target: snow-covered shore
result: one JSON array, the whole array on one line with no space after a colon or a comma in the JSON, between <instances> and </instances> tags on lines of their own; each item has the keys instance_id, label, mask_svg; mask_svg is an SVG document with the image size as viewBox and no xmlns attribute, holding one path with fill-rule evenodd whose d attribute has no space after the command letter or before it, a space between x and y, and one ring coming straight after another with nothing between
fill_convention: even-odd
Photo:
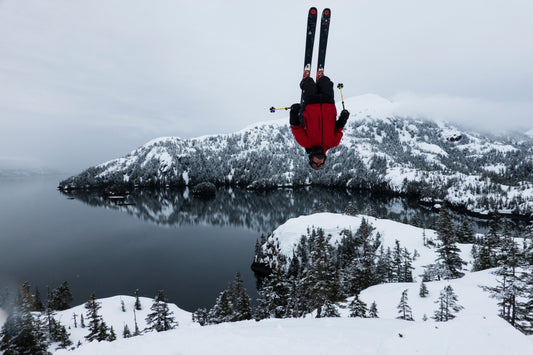
<instances>
[{"instance_id":1,"label":"snow-covered shore","mask_svg":"<svg viewBox=\"0 0 533 355\"><path fill-rule=\"evenodd\" d=\"M73 344L84 343L74 351L58 350L55 354L193 354L434 354L493 354L524 355L533 353L533 337L524 335L498 316L497 302L481 289L480 285L494 285L496 281L490 270L468 274L461 279L430 282L426 283L429 293L428 297L422 299L418 294L420 283L393 283L377 285L364 290L359 298L368 304L376 301L380 319L348 318L348 309L340 308L341 318L329 318L271 319L260 321L246 321L201 327L191 321L191 314L180 309L174 305L169 305L179 323L179 328L159 333L146 333L141 336L126 339L122 339L122 330L125 324L134 330L133 307L135 299L129 296L117 296L101 300L103 318L109 326L113 326L119 338L113 342L87 343L83 338L88 329L74 328L73 314L85 314L83 305L58 313L61 322L69 327ZM280 241L281 248L287 252L309 227L321 227L334 239L338 231L347 228L356 231L363 217L325 213L290 219L273 233ZM411 251L417 249L419 256L414 275L418 277L421 265L434 261L435 251L423 245L422 237L431 238L435 232L395 222L364 216L380 232L385 247L397 240ZM456 318L448 322L435 322L431 318L437 306L434 302L445 285L451 285L464 309L458 313ZM401 293L407 288L414 319L412 322L396 319ZM143 330L152 299L140 298L144 309L136 312L139 328ZM471 246L464 244L460 246L463 257L468 258ZM121 311L121 300L125 305L127 312ZM423 322L424 314L430 319Z\"/></svg>"},{"instance_id":2,"label":"snow-covered shore","mask_svg":"<svg viewBox=\"0 0 533 355\"><path fill-rule=\"evenodd\" d=\"M357 230L363 218L375 227L375 233L379 232L384 246L392 246L397 240L412 253L415 249L419 255L413 264L415 283L388 283L369 287L361 292L360 299L369 305L376 302L379 319L349 318L348 303L338 305L341 318L315 318L311 315L297 319L269 319L256 322L255 320L204 326L192 322L192 315L173 304L168 305L179 325L176 329L160 333L152 332L129 338L123 338L123 331L126 324L133 333L136 321L141 332L146 326L146 317L149 313L153 300L148 298L140 298L142 309L133 313L135 298L131 296L117 296L98 300L102 307L99 313L108 326L113 328L118 340L88 343L85 339L89 329L82 328L80 316L84 315L87 324L86 310L83 304L57 313L56 318L66 326L75 350L56 350L54 354L111 354L115 355L126 354L287 354L463 354L525 355L533 353L533 336L524 335L498 316L498 307L495 299L481 289L479 285L494 286L497 281L491 270L469 272L461 279L427 282L428 296L422 299L419 294L422 266L435 261L435 249L424 246L423 238L435 239L435 232L391 221L365 216L351 216L328 213L320 213L291 219L277 228L271 235L280 241L280 249L289 254L302 235L310 228L322 228L331 238L330 242L335 242L343 229ZM460 305L465 308L457 313L455 319L447 322L436 322L431 318L438 307L435 303L442 289L448 285L452 286ZM406 289L414 321L396 320L401 294ZM459 244L462 258L470 262L470 244Z\"/></svg>"}]
</instances>

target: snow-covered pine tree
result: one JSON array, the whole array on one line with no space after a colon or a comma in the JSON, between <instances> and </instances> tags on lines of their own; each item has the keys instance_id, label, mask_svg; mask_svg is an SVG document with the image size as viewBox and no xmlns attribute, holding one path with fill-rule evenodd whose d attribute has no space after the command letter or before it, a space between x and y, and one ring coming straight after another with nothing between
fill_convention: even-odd
<instances>
[{"instance_id":1,"label":"snow-covered pine tree","mask_svg":"<svg viewBox=\"0 0 533 355\"><path fill-rule=\"evenodd\" d=\"M322 317L340 317L340 313L338 311L334 303L328 299L325 303L323 307Z\"/></svg>"},{"instance_id":2,"label":"snow-covered pine tree","mask_svg":"<svg viewBox=\"0 0 533 355\"><path fill-rule=\"evenodd\" d=\"M97 303L95 293L92 293L89 301L85 305L85 309L87 310L86 315L89 322L88 329L90 333L84 337L90 342L98 339L100 330L101 329L100 325L102 322L101 316L97 313L101 308L100 302Z\"/></svg>"},{"instance_id":3,"label":"snow-covered pine tree","mask_svg":"<svg viewBox=\"0 0 533 355\"><path fill-rule=\"evenodd\" d=\"M208 313L207 309L203 308L198 308L192 315L192 321L195 322L199 323L202 326L206 325L208 321Z\"/></svg>"},{"instance_id":4,"label":"snow-covered pine tree","mask_svg":"<svg viewBox=\"0 0 533 355\"><path fill-rule=\"evenodd\" d=\"M34 304L34 300L28 288L29 284L25 284L21 290L16 304L6 320L0 332L0 352L6 355L26 354L39 355L45 355L52 354L47 350L48 343L39 317L33 315L31 311Z\"/></svg>"},{"instance_id":5,"label":"snow-covered pine tree","mask_svg":"<svg viewBox=\"0 0 533 355\"><path fill-rule=\"evenodd\" d=\"M237 321L248 320L252 319L252 315L251 300L246 291L244 287L242 278L239 272L237 272L234 280L230 285L230 290L234 308L232 321Z\"/></svg>"},{"instance_id":6,"label":"snow-covered pine tree","mask_svg":"<svg viewBox=\"0 0 533 355\"><path fill-rule=\"evenodd\" d=\"M412 312L411 308L408 304L408 289L405 289L402 293L400 302L397 307L399 315L396 319L401 319L411 321L413 321Z\"/></svg>"},{"instance_id":7,"label":"snow-covered pine tree","mask_svg":"<svg viewBox=\"0 0 533 355\"><path fill-rule=\"evenodd\" d=\"M402 257L403 261L402 270L400 281L401 282L413 282L413 278L412 271L414 268L412 267L412 263L413 259L410 254L408 250L404 247L402 250Z\"/></svg>"},{"instance_id":8,"label":"snow-covered pine tree","mask_svg":"<svg viewBox=\"0 0 533 355\"><path fill-rule=\"evenodd\" d=\"M135 310L142 310L142 306L139 297L139 289L136 289L135 292L135 302L134 306Z\"/></svg>"},{"instance_id":9,"label":"snow-covered pine tree","mask_svg":"<svg viewBox=\"0 0 533 355\"><path fill-rule=\"evenodd\" d=\"M314 228L311 235L311 263L308 269L304 270L303 279L306 281L304 286L307 291L307 297L311 311L317 310L316 317L321 318L322 309L327 299L332 299L340 292L340 288L337 271L334 264L332 248L329 244L322 228L315 231Z\"/></svg>"},{"instance_id":10,"label":"snow-covered pine tree","mask_svg":"<svg viewBox=\"0 0 533 355\"><path fill-rule=\"evenodd\" d=\"M69 309L70 307L70 303L74 300L67 281L65 281L57 288L50 292L48 299L47 305L50 309L59 311Z\"/></svg>"},{"instance_id":11,"label":"snow-covered pine tree","mask_svg":"<svg viewBox=\"0 0 533 355\"><path fill-rule=\"evenodd\" d=\"M524 269L523 279L525 283L524 296L524 300L520 304L520 310L522 318L520 324L520 328L524 333L529 334L533 334L533 265L527 265Z\"/></svg>"},{"instance_id":12,"label":"snow-covered pine tree","mask_svg":"<svg viewBox=\"0 0 533 355\"><path fill-rule=\"evenodd\" d=\"M524 236L524 245L523 250L524 260L523 273L522 277L525 284L524 294L524 298L520 303L520 311L522 316L522 320L520 324L520 329L527 334L533 334L533 223L526 229Z\"/></svg>"},{"instance_id":13,"label":"snow-covered pine tree","mask_svg":"<svg viewBox=\"0 0 533 355\"><path fill-rule=\"evenodd\" d=\"M349 307L350 311L350 317L356 317L367 318L367 314L368 310L367 308L367 304L359 299L359 294L356 294L353 299L350 303Z\"/></svg>"},{"instance_id":14,"label":"snow-covered pine tree","mask_svg":"<svg viewBox=\"0 0 533 355\"><path fill-rule=\"evenodd\" d=\"M243 280L239 273L237 273L234 280L230 283L226 289L220 293L213 308L212 307L208 313L207 318L209 324L217 324L225 322L233 322L252 319L251 301L243 285Z\"/></svg>"},{"instance_id":15,"label":"snow-covered pine tree","mask_svg":"<svg viewBox=\"0 0 533 355\"><path fill-rule=\"evenodd\" d=\"M376 283L375 274L375 252L377 247L372 237L373 231L376 229L364 218L363 218L355 236L359 243L361 250L359 260L360 258L360 269L357 273L357 282L360 286L362 290ZM360 293L360 290L356 291Z\"/></svg>"},{"instance_id":16,"label":"snow-covered pine tree","mask_svg":"<svg viewBox=\"0 0 533 355\"><path fill-rule=\"evenodd\" d=\"M379 318L378 314L377 305L375 301L373 301L368 311L368 318Z\"/></svg>"},{"instance_id":17,"label":"snow-covered pine tree","mask_svg":"<svg viewBox=\"0 0 533 355\"><path fill-rule=\"evenodd\" d=\"M146 316L146 320L147 326L145 331L152 331L154 330L158 332L165 331L173 329L178 325L174 318L173 313L169 308L167 303L168 301L165 296L163 290L159 290L150 308L152 312Z\"/></svg>"},{"instance_id":18,"label":"snow-covered pine tree","mask_svg":"<svg viewBox=\"0 0 533 355\"><path fill-rule=\"evenodd\" d=\"M110 332L109 334L109 329L106 323L102 320L99 325L98 331L96 339L99 342L108 340L109 338Z\"/></svg>"},{"instance_id":19,"label":"snow-covered pine tree","mask_svg":"<svg viewBox=\"0 0 533 355\"><path fill-rule=\"evenodd\" d=\"M284 318L296 318L305 316L309 309L305 295L305 291L302 286L303 282L301 278L301 274L299 273L295 276L290 276L288 282L289 280L289 298L287 302L287 310Z\"/></svg>"},{"instance_id":20,"label":"snow-covered pine tree","mask_svg":"<svg viewBox=\"0 0 533 355\"><path fill-rule=\"evenodd\" d=\"M456 237L454 231L453 224L447 208L442 208L437 221L436 231L441 244L437 250L438 255L437 262L443 266L444 275L442 276L446 279L453 279L462 277L464 274L461 270L463 265L466 264L460 257L460 250L456 244Z\"/></svg>"},{"instance_id":21,"label":"snow-covered pine tree","mask_svg":"<svg viewBox=\"0 0 533 355\"><path fill-rule=\"evenodd\" d=\"M439 304L439 308L434 312L434 316L432 318L438 322L445 322L454 318L456 318L454 314L460 311L463 307L458 304L458 298L450 284L448 285L441 291L439 298L435 303Z\"/></svg>"},{"instance_id":22,"label":"snow-covered pine tree","mask_svg":"<svg viewBox=\"0 0 533 355\"><path fill-rule=\"evenodd\" d=\"M208 324L217 324L231 321L233 313L233 306L231 303L230 296L228 288L220 293L214 305L210 310L208 314Z\"/></svg>"},{"instance_id":23,"label":"snow-covered pine tree","mask_svg":"<svg viewBox=\"0 0 533 355\"><path fill-rule=\"evenodd\" d=\"M462 223L458 230L457 234L457 238L459 243L473 243L475 238L475 236L474 231L470 222L466 219L462 221Z\"/></svg>"},{"instance_id":24,"label":"snow-covered pine tree","mask_svg":"<svg viewBox=\"0 0 533 355\"><path fill-rule=\"evenodd\" d=\"M36 287L35 291L33 307L32 307L34 311L38 312L42 312L46 309L45 308L41 300L39 289Z\"/></svg>"},{"instance_id":25,"label":"snow-covered pine tree","mask_svg":"<svg viewBox=\"0 0 533 355\"><path fill-rule=\"evenodd\" d=\"M379 251L378 258L376 265L376 283L386 283L393 282L393 276L392 261L391 250L389 246L385 251L383 246L381 246Z\"/></svg>"},{"instance_id":26,"label":"snow-covered pine tree","mask_svg":"<svg viewBox=\"0 0 533 355\"><path fill-rule=\"evenodd\" d=\"M518 327L518 322L524 313L522 309L520 299L522 299L527 288L522 271L518 269L524 265L524 255L508 231L500 241L500 250L498 258L499 267L493 272L497 276L497 286L493 287L484 287L484 290L489 291L492 297L498 299L500 308L500 316L506 320L515 327Z\"/></svg>"},{"instance_id":27,"label":"snow-covered pine tree","mask_svg":"<svg viewBox=\"0 0 533 355\"><path fill-rule=\"evenodd\" d=\"M55 312L47 307L44 313L45 320L44 318L44 328L47 333L49 342L52 343L58 343L57 349L65 349L73 344L69 337L70 335L67 331L64 325L62 325L59 321L55 319Z\"/></svg>"},{"instance_id":28,"label":"snow-covered pine tree","mask_svg":"<svg viewBox=\"0 0 533 355\"><path fill-rule=\"evenodd\" d=\"M111 326L109 332L109 334L107 340L110 342L115 341L117 338L116 334L114 330L113 326Z\"/></svg>"},{"instance_id":29,"label":"snow-covered pine tree","mask_svg":"<svg viewBox=\"0 0 533 355\"><path fill-rule=\"evenodd\" d=\"M393 278L392 277L392 282L401 282L402 274L402 264L403 266L402 257L402 251L399 240L395 240L395 244L394 248L392 252L391 262Z\"/></svg>"},{"instance_id":30,"label":"snow-covered pine tree","mask_svg":"<svg viewBox=\"0 0 533 355\"><path fill-rule=\"evenodd\" d=\"M130 330L127 324L125 324L123 330L123 338L130 338L132 335Z\"/></svg>"},{"instance_id":31,"label":"snow-covered pine tree","mask_svg":"<svg viewBox=\"0 0 533 355\"><path fill-rule=\"evenodd\" d=\"M422 281L420 286L419 295L420 297L425 298L429 293L429 292L426 286L424 281Z\"/></svg>"}]
</instances>

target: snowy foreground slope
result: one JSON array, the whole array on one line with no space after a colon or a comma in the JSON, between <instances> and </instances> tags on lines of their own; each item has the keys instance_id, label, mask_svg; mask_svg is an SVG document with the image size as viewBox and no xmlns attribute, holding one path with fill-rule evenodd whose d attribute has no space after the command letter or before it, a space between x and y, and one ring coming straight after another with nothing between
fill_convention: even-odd
<instances>
[{"instance_id":1,"label":"snowy foreground slope","mask_svg":"<svg viewBox=\"0 0 533 355\"><path fill-rule=\"evenodd\" d=\"M360 299L369 304L376 301L380 319L349 318L347 309L340 308L341 318L328 318L274 319L220 324L202 327L191 321L191 314L180 309L174 305L169 305L180 325L177 329L159 333L148 333L137 337L122 339L121 334L125 323L133 331L133 297L119 296L99 300L102 304L101 314L108 325L113 327L119 338L115 342L87 343L83 338L88 329L74 328L73 314L85 314L83 305L57 314L62 323L70 327L71 337L75 345L80 340L83 344L74 351L59 350L55 354L270 354L463 354L525 355L533 353L533 338L524 335L497 316L498 312L496 301L480 289L479 285L495 285L495 277L488 271L469 273L461 279L426 283L429 293L427 298L418 297L419 283L384 284L371 287L361 292ZM355 231L363 218L327 213L322 213L290 219L272 234L279 239L282 250L289 252L291 248L308 227L320 227L335 240L340 230L347 228ZM411 252L416 249L420 256L413 265L415 269L413 274L418 278L421 266L434 261L434 250L426 248L422 241L423 229L394 222L364 216L382 235L384 245L392 245L396 239ZM451 285L464 309L457 314L457 318L448 322L422 321L424 314L431 317L436 308L435 301L445 285ZM411 322L396 319L401 292L408 288L409 301L415 321ZM141 330L145 325L144 321L153 300L141 298L143 310L137 312L137 321ZM462 257L468 261L471 245L461 244ZM425 230L426 238L434 237L434 231ZM127 312L120 310L123 299Z\"/></svg>"}]
</instances>

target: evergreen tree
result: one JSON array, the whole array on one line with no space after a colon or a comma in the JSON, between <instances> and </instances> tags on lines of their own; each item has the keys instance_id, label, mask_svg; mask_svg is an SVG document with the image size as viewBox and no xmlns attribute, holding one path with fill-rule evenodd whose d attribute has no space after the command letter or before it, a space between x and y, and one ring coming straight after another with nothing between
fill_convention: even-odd
<instances>
[{"instance_id":1,"label":"evergreen tree","mask_svg":"<svg viewBox=\"0 0 533 355\"><path fill-rule=\"evenodd\" d=\"M454 318L455 318L454 312L455 313L459 312L463 307L457 304L458 298L450 284L441 291L439 298L435 303L439 304L439 308L434 312L433 320L434 319L438 322L445 322Z\"/></svg>"},{"instance_id":2,"label":"evergreen tree","mask_svg":"<svg viewBox=\"0 0 533 355\"><path fill-rule=\"evenodd\" d=\"M57 349L66 349L71 346L72 346L73 343L70 339L70 335L67 331L64 325L63 325L58 322L56 323L58 323L56 327L54 340L58 342Z\"/></svg>"},{"instance_id":3,"label":"evergreen tree","mask_svg":"<svg viewBox=\"0 0 533 355\"><path fill-rule=\"evenodd\" d=\"M399 240L395 240L395 246L392 252L392 257L391 261L392 269L392 282L403 282L402 279L402 270L403 272L402 263L403 265L402 258L402 251Z\"/></svg>"},{"instance_id":4,"label":"evergreen tree","mask_svg":"<svg viewBox=\"0 0 533 355\"><path fill-rule=\"evenodd\" d=\"M466 264L459 255L460 251L456 244L456 238L453 231L453 225L447 209L443 208L440 213L437 223L437 234L441 243L440 247L437 250L438 256L437 260L444 268L444 279L456 279L465 275L461 271L463 264Z\"/></svg>"},{"instance_id":5,"label":"evergreen tree","mask_svg":"<svg viewBox=\"0 0 533 355\"><path fill-rule=\"evenodd\" d=\"M111 326L110 329L109 334L107 340L111 342L116 340L117 339L116 334L113 328L113 326Z\"/></svg>"},{"instance_id":6,"label":"evergreen tree","mask_svg":"<svg viewBox=\"0 0 533 355\"><path fill-rule=\"evenodd\" d=\"M44 306L41 300L39 289L36 287L34 298L33 307L32 307L34 311L39 312L43 312L44 310Z\"/></svg>"},{"instance_id":7,"label":"evergreen tree","mask_svg":"<svg viewBox=\"0 0 533 355\"><path fill-rule=\"evenodd\" d=\"M240 274L241 273L237 273L233 282L231 285L231 290L234 307L234 315L232 321L236 321L247 320L252 319L252 315L251 300L246 291L244 287L242 278Z\"/></svg>"},{"instance_id":8,"label":"evergreen tree","mask_svg":"<svg viewBox=\"0 0 533 355\"><path fill-rule=\"evenodd\" d=\"M378 257L376 265L376 283L385 283L392 282L392 276L391 278L392 273L391 262L391 252L390 248L387 248L387 252L384 251L384 247L382 245L380 248Z\"/></svg>"},{"instance_id":9,"label":"evergreen tree","mask_svg":"<svg viewBox=\"0 0 533 355\"><path fill-rule=\"evenodd\" d=\"M300 272L298 275L289 278L289 299L287 303L287 310L284 318L296 318L300 317L305 316L309 309L305 295L302 285L304 282L301 277Z\"/></svg>"},{"instance_id":10,"label":"evergreen tree","mask_svg":"<svg viewBox=\"0 0 533 355\"><path fill-rule=\"evenodd\" d=\"M72 295L67 281L64 281L59 287L55 289L49 294L47 307L53 310L61 311L62 310L66 310L70 308L70 303L74 300Z\"/></svg>"},{"instance_id":11,"label":"evergreen tree","mask_svg":"<svg viewBox=\"0 0 533 355\"><path fill-rule=\"evenodd\" d=\"M67 331L64 325L55 319L55 312L47 307L44 314L45 318L44 322L45 326L44 327L48 334L48 340L52 343L58 343L57 349L65 349L73 344L70 339L70 335Z\"/></svg>"},{"instance_id":12,"label":"evergreen tree","mask_svg":"<svg viewBox=\"0 0 533 355\"><path fill-rule=\"evenodd\" d=\"M476 253L474 256L474 261L472 271L479 271L491 268L495 266L493 260L493 254L490 249L488 245L484 244L476 248Z\"/></svg>"},{"instance_id":13,"label":"evergreen tree","mask_svg":"<svg viewBox=\"0 0 533 355\"><path fill-rule=\"evenodd\" d=\"M471 223L470 223L465 219L461 225L459 229L457 234L459 243L473 243L475 238L475 236Z\"/></svg>"},{"instance_id":14,"label":"evergreen tree","mask_svg":"<svg viewBox=\"0 0 533 355\"><path fill-rule=\"evenodd\" d=\"M192 318L193 322L197 322L198 323L202 326L206 325L208 322L208 311L204 308L198 308L194 313L193 311Z\"/></svg>"},{"instance_id":15,"label":"evergreen tree","mask_svg":"<svg viewBox=\"0 0 533 355\"><path fill-rule=\"evenodd\" d=\"M99 324L96 339L99 342L108 340L110 335L109 330L109 329L106 323L102 320Z\"/></svg>"},{"instance_id":16,"label":"evergreen tree","mask_svg":"<svg viewBox=\"0 0 533 355\"><path fill-rule=\"evenodd\" d=\"M424 281L422 281L420 286L419 295L420 297L425 298L429 293L429 292L426 286Z\"/></svg>"},{"instance_id":17,"label":"evergreen tree","mask_svg":"<svg viewBox=\"0 0 533 355\"><path fill-rule=\"evenodd\" d=\"M136 289L135 292L135 296L136 300L134 306L135 310L142 310L142 306L139 297L139 289Z\"/></svg>"},{"instance_id":18,"label":"evergreen tree","mask_svg":"<svg viewBox=\"0 0 533 355\"><path fill-rule=\"evenodd\" d=\"M371 318L379 318L378 313L377 306L375 301L373 301L369 309L368 313L368 317Z\"/></svg>"},{"instance_id":19,"label":"evergreen tree","mask_svg":"<svg viewBox=\"0 0 533 355\"><path fill-rule=\"evenodd\" d=\"M406 248L403 248L402 253L403 264L402 266L400 282L413 282L413 279L412 270L415 270L412 266L412 262L413 260L409 252Z\"/></svg>"},{"instance_id":20,"label":"evergreen tree","mask_svg":"<svg viewBox=\"0 0 533 355\"><path fill-rule=\"evenodd\" d=\"M243 285L243 282L239 272L237 273L234 280L230 283L226 289L220 293L215 304L208 314L208 323L213 324L217 324L225 322L233 322L252 319L251 301Z\"/></svg>"},{"instance_id":21,"label":"evergreen tree","mask_svg":"<svg viewBox=\"0 0 533 355\"><path fill-rule=\"evenodd\" d=\"M152 313L148 314L146 318L147 328L144 330L149 331L155 330L158 332L170 330L175 328L178 325L173 316L173 312L169 310L166 297L165 299L163 290L159 290L157 295L152 304L151 309Z\"/></svg>"},{"instance_id":22,"label":"evergreen tree","mask_svg":"<svg viewBox=\"0 0 533 355\"><path fill-rule=\"evenodd\" d=\"M517 269L523 264L523 255L512 237L507 233L500 242L500 251L498 261L500 265L494 274L498 276L497 281L497 286L493 287L484 287L484 289L492 293L491 297L493 297L499 300L498 304L500 307L500 316L506 320L515 327L517 327L517 323L523 313L522 305L519 301L525 294L527 287L522 272Z\"/></svg>"},{"instance_id":23,"label":"evergreen tree","mask_svg":"<svg viewBox=\"0 0 533 355\"><path fill-rule=\"evenodd\" d=\"M101 329L100 325L102 322L101 316L97 313L101 308L100 303L96 301L95 293L92 293L89 301L85 305L87 319L89 320L88 331L89 329L89 334L84 337L90 342L99 339L99 333Z\"/></svg>"},{"instance_id":24,"label":"evergreen tree","mask_svg":"<svg viewBox=\"0 0 533 355\"><path fill-rule=\"evenodd\" d=\"M399 315L397 318L400 319L406 320L413 321L412 313L411 308L408 304L408 297L407 295L408 289L407 289L402 292L402 293L400 302L397 307Z\"/></svg>"},{"instance_id":25,"label":"evergreen tree","mask_svg":"<svg viewBox=\"0 0 533 355\"><path fill-rule=\"evenodd\" d=\"M340 291L340 287L338 277L334 263L332 259L333 254L327 238L326 238L322 229L317 229L316 234L313 229L312 236L311 261L309 268L304 271L303 279L306 281L304 286L307 291L307 297L311 311L317 310L316 318L320 318L323 306L328 299L332 300Z\"/></svg>"},{"instance_id":26,"label":"evergreen tree","mask_svg":"<svg viewBox=\"0 0 533 355\"><path fill-rule=\"evenodd\" d=\"M10 313L3 326L0 333L0 351L5 355L31 354L36 355L50 354L47 349L48 345L43 329L40 318L32 314L32 309L34 305L34 300L28 289L29 283L25 283L21 289L17 302L11 313Z\"/></svg>"},{"instance_id":27,"label":"evergreen tree","mask_svg":"<svg viewBox=\"0 0 533 355\"><path fill-rule=\"evenodd\" d=\"M125 324L123 330L123 338L128 338L132 337L132 335L130 330L127 324Z\"/></svg>"},{"instance_id":28,"label":"evergreen tree","mask_svg":"<svg viewBox=\"0 0 533 355\"><path fill-rule=\"evenodd\" d=\"M351 302L349 306L350 312L350 317L358 317L365 318L367 317L367 313L368 311L366 303L364 302L359 299L359 294L356 294Z\"/></svg>"},{"instance_id":29,"label":"evergreen tree","mask_svg":"<svg viewBox=\"0 0 533 355\"><path fill-rule=\"evenodd\" d=\"M335 304L328 299L325 303L324 306L322 317L340 317L340 315L336 307L335 308Z\"/></svg>"}]
</instances>

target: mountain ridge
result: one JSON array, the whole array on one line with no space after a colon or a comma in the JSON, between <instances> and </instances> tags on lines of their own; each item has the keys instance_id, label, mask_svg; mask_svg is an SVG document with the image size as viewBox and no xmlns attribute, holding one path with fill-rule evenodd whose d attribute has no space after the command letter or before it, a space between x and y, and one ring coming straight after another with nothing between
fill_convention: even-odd
<instances>
[{"instance_id":1,"label":"mountain ridge","mask_svg":"<svg viewBox=\"0 0 533 355\"><path fill-rule=\"evenodd\" d=\"M267 189L311 185L333 186L411 196L433 205L445 202L480 215L497 213L531 218L533 209L533 138L523 134L493 136L459 128L449 123L396 115L393 103L374 94L368 94L345 100L352 114L344 131L344 137L339 146L328 151L328 162L324 170L316 172L308 167L304 150L295 143L286 118L256 123L234 133L219 135L210 135L189 139L174 137L162 137L154 139L123 157L112 160L90 168L59 183L60 190L89 189L129 190L136 188L159 186L163 187L193 185L207 181L220 185L246 186L251 189Z\"/></svg>"}]
</instances>

